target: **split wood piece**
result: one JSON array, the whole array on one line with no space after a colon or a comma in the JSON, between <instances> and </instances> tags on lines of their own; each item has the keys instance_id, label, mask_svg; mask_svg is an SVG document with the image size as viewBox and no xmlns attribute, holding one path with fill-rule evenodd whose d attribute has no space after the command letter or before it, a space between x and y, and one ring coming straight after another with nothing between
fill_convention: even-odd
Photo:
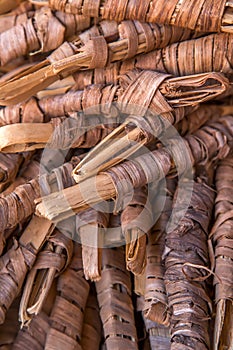
<instances>
[{"instance_id":1,"label":"split wood piece","mask_svg":"<svg viewBox=\"0 0 233 350\"><path fill-rule=\"evenodd\" d=\"M13 344L12 349L13 350L43 350L45 345L46 337L49 327L49 317L43 312L41 312L41 313L35 316L32 320L29 326L23 328L19 330L18 334Z\"/></svg>"},{"instance_id":2,"label":"split wood piece","mask_svg":"<svg viewBox=\"0 0 233 350\"><path fill-rule=\"evenodd\" d=\"M13 153L17 152L30 151L43 148L54 149L85 148L90 148L94 146L104 139L108 134L112 132L115 126L119 124L119 120L115 118L112 120L108 118L94 116L87 118L83 115L79 115L77 119L75 114L70 116L70 118L62 117L53 118L50 123L28 123L7 125L0 128L0 151L3 152Z\"/></svg>"},{"instance_id":3,"label":"split wood piece","mask_svg":"<svg viewBox=\"0 0 233 350\"><path fill-rule=\"evenodd\" d=\"M148 197L148 193L147 186L143 186L145 187L140 187L135 190L132 199L128 195L124 199L124 208L121 214L121 223L122 231L125 237L126 245L126 254L125 252L126 266L127 270L131 271L133 274L138 275L142 273L146 265L146 252L147 236L153 224L153 218L151 205L150 201Z\"/></svg>"},{"instance_id":4,"label":"split wood piece","mask_svg":"<svg viewBox=\"0 0 233 350\"><path fill-rule=\"evenodd\" d=\"M233 158L231 154L230 156L220 162L216 172L215 181L217 193L217 196L215 200L215 222L213 227L209 236L213 243L215 258L213 265L216 276L214 279L215 293L215 302L217 306L215 322L215 327L213 345L214 350L225 347L230 349L233 345L232 322L233 324L232 311L233 287L232 281L233 275L233 233L232 235L233 221L232 186L233 176ZM217 277L221 278L221 282Z\"/></svg>"},{"instance_id":5,"label":"split wood piece","mask_svg":"<svg viewBox=\"0 0 233 350\"><path fill-rule=\"evenodd\" d=\"M17 8L17 6L24 0L2 0L0 6L0 14L3 14L8 12L12 10L13 9Z\"/></svg>"},{"instance_id":6,"label":"split wood piece","mask_svg":"<svg viewBox=\"0 0 233 350\"><path fill-rule=\"evenodd\" d=\"M101 340L101 330L102 332L101 322L98 303L96 295L91 289L90 291L85 308L84 315L83 326L81 338L81 346L82 350L88 350L92 349L94 343L96 349L99 349Z\"/></svg>"},{"instance_id":7,"label":"split wood piece","mask_svg":"<svg viewBox=\"0 0 233 350\"><path fill-rule=\"evenodd\" d=\"M73 157L70 162L66 163L60 167L54 169L51 173L41 176L29 181L28 183L19 186L11 193L5 197L0 198L0 204L1 232L2 234L5 230L15 228L19 224L23 222L32 215L35 209L35 205L34 200L39 197L42 193L48 193L59 190L61 188L70 186L75 183L70 175L72 170L78 163L82 158L82 156L78 157Z\"/></svg>"},{"instance_id":8,"label":"split wood piece","mask_svg":"<svg viewBox=\"0 0 233 350\"><path fill-rule=\"evenodd\" d=\"M21 290L27 272L31 269L36 259L36 255L47 237L53 228L53 225L50 221L34 216L22 234L18 242L15 240L13 245L4 255L0 257L0 325L4 322L6 313L10 306Z\"/></svg>"},{"instance_id":9,"label":"split wood piece","mask_svg":"<svg viewBox=\"0 0 233 350\"><path fill-rule=\"evenodd\" d=\"M147 0L142 3L140 0L135 1L125 0L121 1L115 0L84 1L77 0L73 1L67 0L29 0L34 4L38 4L47 5L54 9L70 13L81 14L88 16L100 17L104 19L113 19L117 21L121 21L127 19L149 22L169 24L205 32L219 32L221 31L232 32L232 27L233 17L232 10L233 4L232 0L226 0L216 1L208 0L190 1L178 0L170 1L164 4L164 0Z\"/></svg>"},{"instance_id":10,"label":"split wood piece","mask_svg":"<svg viewBox=\"0 0 233 350\"><path fill-rule=\"evenodd\" d=\"M91 37L84 45L80 45L79 39L76 47L74 42L70 43L66 42L55 52L42 62L8 79L0 84L1 89L0 100L0 105L6 105L19 102L23 100L27 99L41 90L58 80L78 70L98 68L105 68L109 63L128 59L142 53L144 53L156 48L156 41L152 30L147 24L143 27L141 24L139 27L142 33L138 33L134 23L126 20L123 29L123 38L110 43L108 43L103 35ZM152 43L150 38L152 35ZM134 46L131 45L133 41Z\"/></svg>"},{"instance_id":11,"label":"split wood piece","mask_svg":"<svg viewBox=\"0 0 233 350\"><path fill-rule=\"evenodd\" d=\"M164 193L158 193L154 203L153 204L153 208L154 212L161 210L161 205L162 201L164 204L161 215L148 236L148 241L146 253L147 259L147 263L145 272L146 278L143 311L145 318L162 325L168 326L170 322L170 316L168 310L168 304L164 281L164 275L165 269L162 256L164 251L165 245L166 228L172 212L172 203L174 194L176 187L176 179L167 179L167 188Z\"/></svg>"},{"instance_id":12,"label":"split wood piece","mask_svg":"<svg viewBox=\"0 0 233 350\"><path fill-rule=\"evenodd\" d=\"M119 95L117 103L121 112L134 115L129 117L117 128L93 149L87 155L73 171L74 178L77 183L106 169L106 167L112 166L125 159L138 149L163 133L172 125L177 123L197 105L225 91L229 87L229 83L223 75L219 76L219 73L209 73L192 76L177 78L171 78L166 75L148 70L139 72L134 70L129 72L121 77L121 85L123 92ZM141 119L137 118L146 114L150 114L146 117ZM133 131L130 125L135 125Z\"/></svg>"},{"instance_id":13,"label":"split wood piece","mask_svg":"<svg viewBox=\"0 0 233 350\"><path fill-rule=\"evenodd\" d=\"M40 312L48 295L55 277L62 273L68 266L71 260L73 252L73 246L71 238L74 233L74 222L70 220L66 220L63 224L63 230L62 232L55 230L52 235L47 240L44 247L39 253L33 266L28 275L24 286L19 309L19 319L23 326L30 323L31 319Z\"/></svg>"},{"instance_id":14,"label":"split wood piece","mask_svg":"<svg viewBox=\"0 0 233 350\"><path fill-rule=\"evenodd\" d=\"M2 191L3 187L13 181L16 177L20 167L23 164L24 160L24 155L19 153L17 154L6 154L0 153L0 187Z\"/></svg>"},{"instance_id":15,"label":"split wood piece","mask_svg":"<svg viewBox=\"0 0 233 350\"><path fill-rule=\"evenodd\" d=\"M105 341L107 350L118 349L138 349L137 338L137 334L134 319L134 313L131 295L131 284L130 275L125 268L125 254L124 250L121 246L120 248L104 249L102 253L103 257L101 279L95 283L97 292L97 296L100 309L100 315L103 325Z\"/></svg>"},{"instance_id":16,"label":"split wood piece","mask_svg":"<svg viewBox=\"0 0 233 350\"><path fill-rule=\"evenodd\" d=\"M8 350L12 349L12 345L16 337L20 327L20 323L18 321L18 313L19 301L20 300L16 299L11 306L6 316L5 322L0 326L0 349L3 350Z\"/></svg>"},{"instance_id":17,"label":"split wood piece","mask_svg":"<svg viewBox=\"0 0 233 350\"><path fill-rule=\"evenodd\" d=\"M170 341L171 339L169 331L169 328L156 323L147 319L144 319L144 320L148 334L149 332L149 337L150 345L151 349L162 350L169 350L171 349L171 345Z\"/></svg>"},{"instance_id":18,"label":"split wood piece","mask_svg":"<svg viewBox=\"0 0 233 350\"><path fill-rule=\"evenodd\" d=\"M165 274L164 278L168 299L168 303L171 314L170 320L171 342L171 349L176 350L200 349L203 350L210 349L209 328L209 320L211 316L212 307L207 284L205 281L208 277L209 259L207 239L208 237L208 230L212 213L212 209L214 200L214 191L204 182L199 183L195 181L193 185L192 197L186 214L181 218L179 215L179 211L183 204L182 202L178 203L177 212L177 227L173 230L167 233L164 257L165 261Z\"/></svg>"},{"instance_id":19,"label":"split wood piece","mask_svg":"<svg viewBox=\"0 0 233 350\"><path fill-rule=\"evenodd\" d=\"M169 150L162 148L138 157L132 160L113 167L106 171L101 173L95 177L87 179L79 184L36 200L36 210L37 214L45 217L55 222L60 221L79 212L88 208L88 207L101 201L115 198L115 212L122 210L123 205L122 200L127 194L132 193L133 188L141 187L150 182L158 182L174 167ZM176 161L180 174L192 163L191 165L213 159L220 159L226 157L232 145L233 137L233 116L225 116L218 121L206 124L192 135L188 135L184 138L179 138L179 142L175 139L169 141L173 147L172 151L175 155Z\"/></svg>"},{"instance_id":20,"label":"split wood piece","mask_svg":"<svg viewBox=\"0 0 233 350\"><path fill-rule=\"evenodd\" d=\"M82 247L82 259L85 279L93 281L98 281L101 277L101 272L102 250L104 247L104 238L105 232L109 222L109 214L94 208L90 208L76 215L76 226L77 234L80 240Z\"/></svg>"},{"instance_id":21,"label":"split wood piece","mask_svg":"<svg viewBox=\"0 0 233 350\"><path fill-rule=\"evenodd\" d=\"M66 350L72 350L74 349L81 350L81 345L80 345L84 316L84 312L89 292L89 283L85 280L83 272L81 250L81 246L76 243L74 247L74 254L71 263L67 269L62 273L58 279L57 288L57 295L50 317L50 322L51 326L48 332L44 349L47 350L55 349Z\"/></svg>"},{"instance_id":22,"label":"split wood piece","mask_svg":"<svg viewBox=\"0 0 233 350\"><path fill-rule=\"evenodd\" d=\"M90 19L83 16L66 14L58 12L53 13L49 8L43 8L34 12L31 18L5 31L0 34L0 65L3 66L9 62L19 57L31 54L50 51L55 49L61 45L63 41L72 36L76 33L89 27L91 23Z\"/></svg>"},{"instance_id":23,"label":"split wood piece","mask_svg":"<svg viewBox=\"0 0 233 350\"><path fill-rule=\"evenodd\" d=\"M126 73L128 71L136 68L141 69L148 69L162 72L172 74L176 76L190 75L195 74L213 71L217 72L221 72L225 74L232 74L233 72L232 68L233 64L232 53L233 48L232 47L233 38L231 34L213 34L202 38L192 39L182 42L172 44L162 49L152 51L122 62L109 63L107 67L84 71L78 71L73 74L76 84L76 89L82 90L84 87L93 83L100 84L118 83L119 76ZM211 55L208 53L214 53Z\"/></svg>"}]
</instances>

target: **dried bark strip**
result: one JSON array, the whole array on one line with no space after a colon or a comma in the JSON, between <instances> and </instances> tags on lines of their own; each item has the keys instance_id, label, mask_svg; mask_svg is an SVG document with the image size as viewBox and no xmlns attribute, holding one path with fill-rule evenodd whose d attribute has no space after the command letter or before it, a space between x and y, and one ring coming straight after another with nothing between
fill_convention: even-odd
<instances>
[{"instance_id":1,"label":"dried bark strip","mask_svg":"<svg viewBox=\"0 0 233 350\"><path fill-rule=\"evenodd\" d=\"M155 212L161 207L161 201L164 202L163 210L158 220L151 231L148 236L148 241L146 253L147 257L147 262L145 272L146 278L143 311L145 318L162 325L167 326L169 325L169 319L168 304L164 281L164 275L165 269L162 256L165 248L166 227L172 212L172 205L173 197L176 187L176 179L167 179L167 185L168 187L165 193L158 193L157 198L153 204L153 211Z\"/></svg>"},{"instance_id":2,"label":"dried bark strip","mask_svg":"<svg viewBox=\"0 0 233 350\"><path fill-rule=\"evenodd\" d=\"M121 223L122 231L124 235L126 243L126 268L134 274L137 275L142 273L146 265L146 252L147 236L153 224L153 218L151 205L149 199L148 200L147 188L145 185L144 187L140 187L135 190L131 200L127 195L124 199L124 208L121 214Z\"/></svg>"},{"instance_id":3,"label":"dried bark strip","mask_svg":"<svg viewBox=\"0 0 233 350\"><path fill-rule=\"evenodd\" d=\"M102 248L104 247L104 237L105 231L108 226L109 220L109 214L102 211L97 210L93 208L89 209L76 215L76 225L77 233L81 242L82 248L82 259L85 279L93 281L98 281L101 277Z\"/></svg>"},{"instance_id":4,"label":"dried bark strip","mask_svg":"<svg viewBox=\"0 0 233 350\"><path fill-rule=\"evenodd\" d=\"M0 34L0 65L3 66L14 59L30 54L41 52L47 52L55 49L60 46L63 42L65 40L76 33L89 27L91 23L90 19L83 16L65 14L57 12L53 13L47 8L41 8L43 9L36 10L29 19L5 31Z\"/></svg>"},{"instance_id":5,"label":"dried bark strip","mask_svg":"<svg viewBox=\"0 0 233 350\"><path fill-rule=\"evenodd\" d=\"M151 349L162 350L170 350L171 348L169 329L169 328L156 323L151 321L147 319L144 319L144 320L148 334L149 332L149 337L150 345Z\"/></svg>"},{"instance_id":6,"label":"dried bark strip","mask_svg":"<svg viewBox=\"0 0 233 350\"><path fill-rule=\"evenodd\" d=\"M32 320L29 326L25 327L24 327L20 330L19 331L17 336L13 344L12 349L13 350L43 350L45 345L46 337L49 327L49 317L43 312L41 312L41 313L35 316Z\"/></svg>"},{"instance_id":7,"label":"dried bark strip","mask_svg":"<svg viewBox=\"0 0 233 350\"><path fill-rule=\"evenodd\" d=\"M101 330L102 332L101 322L98 303L96 295L90 289L90 293L88 297L84 313L84 317L82 333L81 338L81 346L82 350L90 350L94 343L97 350L100 346L101 338Z\"/></svg>"},{"instance_id":8,"label":"dried bark strip","mask_svg":"<svg viewBox=\"0 0 233 350\"><path fill-rule=\"evenodd\" d=\"M209 236L212 240L214 248L215 257L214 268L215 274L221 278L221 283L217 277L214 278L215 294L215 302L217 306L215 323L214 342L214 349L216 350L221 347L231 348L233 343L232 328L232 313L230 312L233 296L233 288L232 284L233 272L233 236L232 232L233 222L232 185L233 177L233 158L231 154L230 156L220 162L216 172L215 181L217 193L215 201L215 223Z\"/></svg>"},{"instance_id":9,"label":"dried bark strip","mask_svg":"<svg viewBox=\"0 0 233 350\"><path fill-rule=\"evenodd\" d=\"M135 33L136 29L132 30L133 22L125 22L125 31L128 37L108 43L103 35L91 37L83 46L78 40L78 48L72 43L65 42L59 50L51 55L44 61L27 70L12 77L1 83L0 103L3 105L19 102L30 97L42 89L62 78L79 70L98 68L103 68L115 61L121 61L153 49L156 45L156 40L151 47L150 44L151 43L146 34L147 26L141 34ZM135 42L135 47L131 47L131 42ZM16 83L17 85L17 94L16 91Z\"/></svg>"},{"instance_id":10,"label":"dried bark strip","mask_svg":"<svg viewBox=\"0 0 233 350\"><path fill-rule=\"evenodd\" d=\"M104 249L102 255L103 255L101 279L95 283L97 292L97 296L100 309L100 315L103 325L105 341L107 350L118 349L138 349L137 340L137 335L134 320L133 306L131 296L131 287L130 274L126 271L125 266L124 250L120 248Z\"/></svg>"},{"instance_id":11,"label":"dried bark strip","mask_svg":"<svg viewBox=\"0 0 233 350\"><path fill-rule=\"evenodd\" d=\"M135 19L146 22L165 23L207 32L232 31L232 27L227 25L232 23L232 18L231 7L233 6L232 1L221 0L221 1L204 0L192 1L182 1L176 0L165 3L161 0L147 0L142 3L140 0L134 1L126 0L128 1L106 0L92 1L78 0L72 1L62 0L29 0L33 3L38 4L47 4L52 8L67 12L82 14L89 16L101 17L107 19L113 19L119 21L127 19L135 20Z\"/></svg>"},{"instance_id":12,"label":"dried bark strip","mask_svg":"<svg viewBox=\"0 0 233 350\"><path fill-rule=\"evenodd\" d=\"M57 349L65 350L82 349L80 344L83 324L85 307L89 293L89 284L85 279L83 273L81 251L81 247L77 244L75 244L74 253L71 263L67 269L59 276L57 287L57 294L50 317L50 322L51 326L48 332L44 349L46 350Z\"/></svg>"},{"instance_id":13,"label":"dried bark strip","mask_svg":"<svg viewBox=\"0 0 233 350\"><path fill-rule=\"evenodd\" d=\"M170 152L163 148L133 159L113 167L106 171L101 173L94 178L90 178L70 188L65 189L61 192L57 192L37 200L36 212L41 215L51 220L58 221L70 216L87 208L91 205L99 202L101 197L102 200L107 200L111 198L116 198L115 210L118 211L122 209L122 198L129 193L135 188L143 186L147 183L158 181L168 174L172 164ZM172 142L173 145L178 145L175 151L178 158L176 162L183 168L179 171L186 168L187 159L181 156L185 148L189 154L192 165L210 160L217 156L220 159L226 157L232 145L233 116L226 116L215 122L208 123L192 135L187 135L184 139L184 143L177 144L177 141ZM85 193L85 198L83 198L83 193Z\"/></svg>"},{"instance_id":14,"label":"dried bark strip","mask_svg":"<svg viewBox=\"0 0 233 350\"><path fill-rule=\"evenodd\" d=\"M209 260L207 239L208 237L208 228L210 221L214 199L214 191L204 183L194 182L192 196L187 212L184 217L178 219L177 226L173 231L167 233L165 255L165 282L168 299L168 303L171 314L171 350L203 349L202 350L210 349L209 328L208 321L210 317L211 309L211 302L205 280L207 273L205 269L209 267ZM178 203L177 213L180 209L183 203Z\"/></svg>"}]
</instances>

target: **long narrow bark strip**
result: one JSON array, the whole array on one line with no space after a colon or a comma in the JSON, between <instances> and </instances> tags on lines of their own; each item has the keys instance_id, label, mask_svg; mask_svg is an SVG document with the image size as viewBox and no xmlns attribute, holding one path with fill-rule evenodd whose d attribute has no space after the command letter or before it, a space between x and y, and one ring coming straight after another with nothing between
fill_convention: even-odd
<instances>
[{"instance_id":1,"label":"long narrow bark strip","mask_svg":"<svg viewBox=\"0 0 233 350\"><path fill-rule=\"evenodd\" d=\"M106 249L103 250L102 275L101 280L95 283L97 292L97 296L100 309L100 315L103 325L106 346L107 350L117 349L119 348L124 349L138 349L137 340L137 335L134 320L133 306L131 296L131 287L130 274L126 271L125 266L124 251L122 247L118 248Z\"/></svg>"},{"instance_id":2,"label":"long narrow bark strip","mask_svg":"<svg viewBox=\"0 0 233 350\"><path fill-rule=\"evenodd\" d=\"M64 40L78 32L89 27L90 25L90 19L83 16L67 15L58 12L52 13L50 9L46 8L43 8L36 11L32 17L25 21L5 31L0 34L0 65L3 66L14 59L36 52L47 52L55 49L61 45ZM11 38L15 38L12 42Z\"/></svg>"},{"instance_id":3,"label":"long narrow bark strip","mask_svg":"<svg viewBox=\"0 0 233 350\"><path fill-rule=\"evenodd\" d=\"M82 69L104 68L110 63L128 59L141 53L147 52L153 49L154 45L150 46L151 42L146 35L146 29L139 35L136 30L132 30L132 22L126 22L127 31L125 28L127 34L125 38L108 43L104 36L96 36L87 41L86 45L82 45L78 48L78 52L76 55L77 48L71 43L64 43L61 49L58 53L54 53L44 61L33 67L1 83L0 104L5 105L19 102L30 97L37 92L61 78ZM230 47L228 51L224 45L224 55L231 55ZM131 42L135 42L135 47L131 47ZM210 72L212 69L208 69Z\"/></svg>"},{"instance_id":4,"label":"long narrow bark strip","mask_svg":"<svg viewBox=\"0 0 233 350\"><path fill-rule=\"evenodd\" d=\"M151 204L149 198L148 199L147 186L143 187L140 187L134 191L132 199L125 197L124 199L125 201L124 208L121 214L121 223L122 231L125 237L126 245L126 268L130 271L136 275L141 274L146 265L146 252L147 236L153 224L153 218Z\"/></svg>"},{"instance_id":5,"label":"long narrow bark strip","mask_svg":"<svg viewBox=\"0 0 233 350\"><path fill-rule=\"evenodd\" d=\"M20 330L19 331L17 336L12 346L12 350L43 350L45 345L46 337L49 327L49 317L43 312L41 312L41 313L35 316L32 320L29 326L25 327L24 327Z\"/></svg>"},{"instance_id":6,"label":"long narrow bark strip","mask_svg":"<svg viewBox=\"0 0 233 350\"><path fill-rule=\"evenodd\" d=\"M48 332L44 349L49 350L53 349L70 350L76 349L81 350L81 346L80 344L83 324L84 316L84 312L89 292L89 284L85 279L83 273L81 251L81 247L76 243L74 253L70 266L59 277L57 285L57 294L50 317L50 322L51 326Z\"/></svg>"},{"instance_id":7,"label":"long narrow bark strip","mask_svg":"<svg viewBox=\"0 0 233 350\"><path fill-rule=\"evenodd\" d=\"M211 301L208 292L207 285L204 279L209 275L206 270L209 266L208 243L207 245L208 232L214 199L214 191L203 182L195 182L193 188L192 197L187 211L184 217L182 217L175 229L167 233L166 242L166 248L164 256L165 260L165 282L168 299L168 303L171 314L171 349L187 349L210 349L209 329L208 322L211 311ZM178 204L177 213L179 210L179 206L182 207L182 203Z\"/></svg>"},{"instance_id":8,"label":"long narrow bark strip","mask_svg":"<svg viewBox=\"0 0 233 350\"><path fill-rule=\"evenodd\" d=\"M215 293L215 302L217 306L215 323L214 342L213 340L215 350L221 347L231 348L233 344L232 323L233 322L231 308L232 310L233 290L232 280L233 276L233 236L232 232L233 222L232 186L233 176L233 158L231 154L229 157L221 161L217 169L215 180L217 195L215 201L215 222L209 237L211 238L213 243L215 256L214 269L216 276L214 279ZM217 277L218 275L221 279L221 282Z\"/></svg>"},{"instance_id":9,"label":"long narrow bark strip","mask_svg":"<svg viewBox=\"0 0 233 350\"><path fill-rule=\"evenodd\" d=\"M104 237L105 231L108 226L109 218L109 214L94 208L89 209L76 215L76 225L77 233L82 245L82 257L84 273L85 279L93 281L98 281L101 277L101 272L102 250L104 246Z\"/></svg>"},{"instance_id":10,"label":"long narrow bark strip","mask_svg":"<svg viewBox=\"0 0 233 350\"><path fill-rule=\"evenodd\" d=\"M59 221L85 209L101 200L107 200L112 198L116 198L115 212L122 209L122 198L129 193L131 193L133 188L139 187L151 182L158 181L164 177L172 167L170 151L163 148L135 158L131 161L127 161L119 165L115 166L93 178L87 179L75 186L39 199L37 201L36 213L55 221ZM220 159L226 157L229 152L233 137L232 132L233 116L227 116L222 118L218 121L207 124L197 131L192 135L188 135L180 142L175 141L170 143L179 148L174 148L177 166L181 167L179 170L181 174L186 168L188 163L193 165L197 163L206 161L216 157ZM189 159L183 156L185 149L189 155Z\"/></svg>"}]
</instances>

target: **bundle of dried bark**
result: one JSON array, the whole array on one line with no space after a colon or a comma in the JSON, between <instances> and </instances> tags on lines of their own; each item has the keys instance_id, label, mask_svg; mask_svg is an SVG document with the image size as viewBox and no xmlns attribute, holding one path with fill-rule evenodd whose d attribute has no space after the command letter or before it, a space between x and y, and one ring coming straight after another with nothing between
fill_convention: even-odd
<instances>
[{"instance_id":1,"label":"bundle of dried bark","mask_svg":"<svg viewBox=\"0 0 233 350\"><path fill-rule=\"evenodd\" d=\"M169 171L173 165L171 152L165 148L162 148L138 157L130 161L129 160L100 173L94 178L90 178L85 180L79 184L63 190L62 192L56 192L48 196L36 200L37 205L36 209L36 213L56 222L61 220L85 209L101 200L107 200L116 197L115 212L121 211L123 204L123 197L129 193L132 193L132 189L143 186L147 183L160 181ZM213 159L215 156L219 159L226 157L232 144L233 133L233 116L225 116L215 122L209 122L193 134L185 136L184 142L178 143L174 140L171 144L176 145L176 156L180 158L175 160L183 166L179 171L184 171L187 166L183 151L186 149L191 159L192 165ZM85 199L83 198L82 193L85 193Z\"/></svg>"},{"instance_id":2,"label":"bundle of dried bark","mask_svg":"<svg viewBox=\"0 0 233 350\"><path fill-rule=\"evenodd\" d=\"M57 285L57 294L50 317L50 322L51 326L48 332L44 349L48 350L54 349L69 350L78 349L76 350L82 349L81 344L81 339L84 317L84 312L89 292L89 284L85 279L83 273L81 251L81 247L76 243L74 247L74 254L70 265L59 277Z\"/></svg>"},{"instance_id":3,"label":"bundle of dried bark","mask_svg":"<svg viewBox=\"0 0 233 350\"><path fill-rule=\"evenodd\" d=\"M232 1L223 0L215 2L209 0L189 1L188 3L176 0L165 3L161 0L145 1L142 3L140 0L136 1L120 1L114 0L86 1L74 0L76 1L62 0L29 0L35 4L48 5L52 8L71 13L83 14L87 16L101 17L107 19L113 19L119 21L126 19L135 19L146 22L165 23L207 32L232 31L232 9L233 5Z\"/></svg>"},{"instance_id":4,"label":"bundle of dried bark","mask_svg":"<svg viewBox=\"0 0 233 350\"><path fill-rule=\"evenodd\" d=\"M217 193L215 201L215 222L209 236L212 240L214 249L215 260L213 261L215 274L216 274L214 279L215 293L216 313L213 346L214 350L226 348L230 349L233 345L232 323L233 325L232 311L233 287L232 283L233 273L233 260L232 247L233 237L232 233L233 215L232 192L233 170L233 159L232 154L230 156L220 162L216 172L215 182Z\"/></svg>"},{"instance_id":5,"label":"bundle of dried bark","mask_svg":"<svg viewBox=\"0 0 233 350\"><path fill-rule=\"evenodd\" d=\"M138 349L137 340L137 335L134 320L133 306L131 296L131 284L130 275L125 268L125 260L124 251L121 246L120 248L104 249L102 255L103 258L102 263L102 274L101 280L95 283L97 292L97 296L100 309L100 315L103 325L106 348L107 350L118 349Z\"/></svg>"}]
</instances>

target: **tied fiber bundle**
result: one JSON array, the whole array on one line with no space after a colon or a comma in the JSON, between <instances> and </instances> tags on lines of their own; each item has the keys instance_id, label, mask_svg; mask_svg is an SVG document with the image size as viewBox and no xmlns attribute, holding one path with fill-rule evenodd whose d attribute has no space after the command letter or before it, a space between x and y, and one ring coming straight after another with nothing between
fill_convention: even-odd
<instances>
[{"instance_id":1,"label":"tied fiber bundle","mask_svg":"<svg viewBox=\"0 0 233 350\"><path fill-rule=\"evenodd\" d=\"M124 250L121 248L104 249L102 254L103 258L102 263L102 274L101 280L95 283L97 292L97 296L100 309L100 315L103 325L106 348L107 350L116 349L138 349L137 342L137 334L134 320L133 307L131 296L131 287L130 274L126 271L125 267Z\"/></svg>"},{"instance_id":2,"label":"tied fiber bundle","mask_svg":"<svg viewBox=\"0 0 233 350\"><path fill-rule=\"evenodd\" d=\"M216 186L217 194L215 201L215 222L209 237L212 239L214 250L215 260L213 261L215 274L214 282L215 290L215 301L217 309L216 312L214 338L214 349L216 350L220 347L231 348L233 343L232 328L232 306L233 290L232 286L233 266L233 257L232 244L233 240L232 229L232 218L233 214L232 201L233 160L232 154L220 162L216 172L215 182Z\"/></svg>"},{"instance_id":3,"label":"tied fiber bundle","mask_svg":"<svg viewBox=\"0 0 233 350\"><path fill-rule=\"evenodd\" d=\"M101 0L97 1L91 0L76 0L72 1L68 0L29 0L33 3L40 4L47 4L52 8L67 12L83 14L87 16L101 17L107 19L113 19L119 21L126 19L136 19L142 21L161 23L165 23L207 32L224 31L232 31L231 23L232 17L231 9L233 6L233 2L224 0L216 1L209 0L187 1L169 0L165 4L163 0L149 0L141 1L123 0L119 1L115 0Z\"/></svg>"},{"instance_id":4,"label":"tied fiber bundle","mask_svg":"<svg viewBox=\"0 0 233 350\"><path fill-rule=\"evenodd\" d=\"M171 42L175 42L183 37L183 40L196 35L178 30L172 31L168 27L158 28L137 22L125 21L117 26L116 23L108 22L101 22L99 27L96 26L83 33L71 42L65 42L56 50L43 61L33 67L26 69L22 72L6 78L1 84L2 100L1 104L15 103L27 98L56 81L78 70L98 68L103 68L112 62L126 60L136 55L150 51L154 49L166 46L167 41ZM21 85L22 91L14 91L16 82ZM7 96L3 97L6 92Z\"/></svg>"}]
</instances>

